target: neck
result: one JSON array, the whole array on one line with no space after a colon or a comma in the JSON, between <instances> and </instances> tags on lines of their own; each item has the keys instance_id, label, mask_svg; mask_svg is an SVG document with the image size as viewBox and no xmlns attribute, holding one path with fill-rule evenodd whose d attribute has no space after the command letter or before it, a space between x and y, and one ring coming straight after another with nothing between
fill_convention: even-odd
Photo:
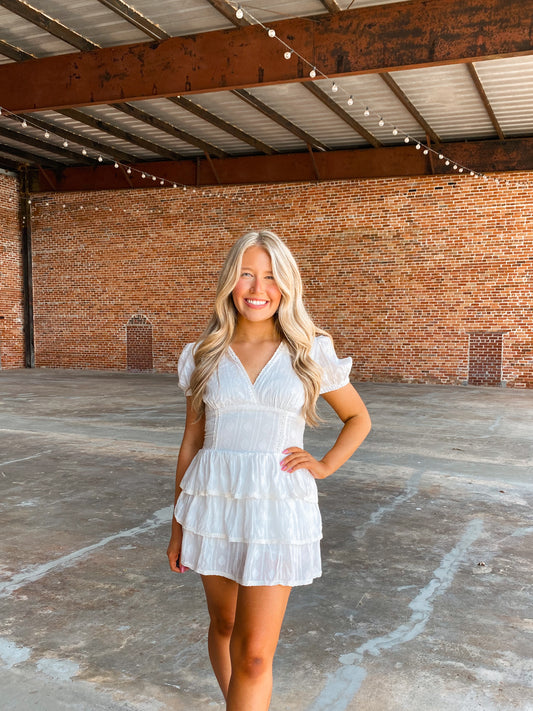
<instances>
[{"instance_id":1,"label":"neck","mask_svg":"<svg viewBox=\"0 0 533 711\"><path fill-rule=\"evenodd\" d=\"M260 342L269 341L280 341L279 334L275 325L274 319L270 319L256 323L240 318L237 322L233 338L234 341Z\"/></svg>"}]
</instances>

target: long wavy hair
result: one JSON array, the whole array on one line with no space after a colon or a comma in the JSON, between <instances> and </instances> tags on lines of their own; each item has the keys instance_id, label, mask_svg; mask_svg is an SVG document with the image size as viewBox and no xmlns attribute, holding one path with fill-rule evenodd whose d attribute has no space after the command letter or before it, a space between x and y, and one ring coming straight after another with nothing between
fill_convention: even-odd
<instances>
[{"instance_id":1,"label":"long wavy hair","mask_svg":"<svg viewBox=\"0 0 533 711\"><path fill-rule=\"evenodd\" d=\"M315 410L320 388L321 371L309 354L316 334L329 335L324 331L316 327L305 309L302 298L302 281L295 259L286 245L274 232L263 230L248 232L231 247L219 275L213 313L207 326L197 343L194 353L195 369L192 375L190 384L193 408L200 416L204 410L203 399L208 380L216 370L222 357L226 352L233 338L239 314L233 302L232 293L240 276L243 254L249 247L260 246L269 254L272 264L272 272L281 294L280 305L274 318L279 337L287 344L294 370L303 383L305 395L303 413L308 424L315 425L320 421Z\"/></svg>"}]
</instances>

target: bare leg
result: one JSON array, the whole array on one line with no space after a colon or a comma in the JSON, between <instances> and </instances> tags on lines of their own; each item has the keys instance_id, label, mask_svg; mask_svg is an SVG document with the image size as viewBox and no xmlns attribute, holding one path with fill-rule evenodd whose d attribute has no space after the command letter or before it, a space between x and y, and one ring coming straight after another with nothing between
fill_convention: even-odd
<instances>
[{"instance_id":1,"label":"bare leg","mask_svg":"<svg viewBox=\"0 0 533 711\"><path fill-rule=\"evenodd\" d=\"M238 586L238 592L235 621L230 647L232 673L227 698L227 711L268 711L272 690L272 664L291 588L284 586L256 586L250 587Z\"/></svg>"},{"instance_id":2,"label":"bare leg","mask_svg":"<svg viewBox=\"0 0 533 711\"><path fill-rule=\"evenodd\" d=\"M225 699L227 699L228 690L231 674L230 641L234 625L239 584L223 577L214 576L202 576L202 580L206 597L210 619L208 642L209 657L216 677Z\"/></svg>"}]
</instances>

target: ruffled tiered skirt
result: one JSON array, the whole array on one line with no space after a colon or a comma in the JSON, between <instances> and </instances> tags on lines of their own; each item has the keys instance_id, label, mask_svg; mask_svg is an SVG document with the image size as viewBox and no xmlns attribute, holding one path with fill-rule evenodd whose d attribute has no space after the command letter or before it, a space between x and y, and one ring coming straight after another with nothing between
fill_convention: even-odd
<instances>
[{"instance_id":1,"label":"ruffled tiered skirt","mask_svg":"<svg viewBox=\"0 0 533 711\"><path fill-rule=\"evenodd\" d=\"M182 492L175 507L175 517L183 526L181 563L202 574L223 576L244 585L281 585L294 586L308 584L321 575L320 544L322 530L315 480L307 470L297 470L291 473L281 470L280 462L283 457L282 453L230 451L215 449L201 449L193 460L181 483Z\"/></svg>"}]
</instances>

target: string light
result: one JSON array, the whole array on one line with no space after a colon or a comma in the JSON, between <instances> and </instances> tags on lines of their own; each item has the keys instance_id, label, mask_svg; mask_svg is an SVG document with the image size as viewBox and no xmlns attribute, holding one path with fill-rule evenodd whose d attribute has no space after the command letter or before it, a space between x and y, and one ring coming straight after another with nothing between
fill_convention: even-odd
<instances>
[{"instance_id":1,"label":"string light","mask_svg":"<svg viewBox=\"0 0 533 711\"><path fill-rule=\"evenodd\" d=\"M238 19L242 19L244 16L244 12L239 4L236 11L236 16Z\"/></svg>"},{"instance_id":2,"label":"string light","mask_svg":"<svg viewBox=\"0 0 533 711\"><path fill-rule=\"evenodd\" d=\"M353 96L351 94L347 101L347 104L350 106L352 106L354 102Z\"/></svg>"},{"instance_id":3,"label":"string light","mask_svg":"<svg viewBox=\"0 0 533 711\"><path fill-rule=\"evenodd\" d=\"M365 117L371 116L370 115L370 111L368 107L366 107L363 113Z\"/></svg>"},{"instance_id":4,"label":"string light","mask_svg":"<svg viewBox=\"0 0 533 711\"><path fill-rule=\"evenodd\" d=\"M311 78L315 78L317 76L317 72L316 67L314 67L310 70L309 75Z\"/></svg>"},{"instance_id":5,"label":"string light","mask_svg":"<svg viewBox=\"0 0 533 711\"><path fill-rule=\"evenodd\" d=\"M270 28L268 30L268 36L272 38L274 38L276 35L276 33L274 29Z\"/></svg>"},{"instance_id":6,"label":"string light","mask_svg":"<svg viewBox=\"0 0 533 711\"><path fill-rule=\"evenodd\" d=\"M336 92L338 91L338 87L336 83L334 82L332 82L331 90L332 92Z\"/></svg>"},{"instance_id":7,"label":"string light","mask_svg":"<svg viewBox=\"0 0 533 711\"><path fill-rule=\"evenodd\" d=\"M24 119L21 124L22 128L27 128L27 124L28 125L26 120Z\"/></svg>"},{"instance_id":8,"label":"string light","mask_svg":"<svg viewBox=\"0 0 533 711\"><path fill-rule=\"evenodd\" d=\"M290 60L292 56L292 51L287 50L287 51L284 52L284 57L286 60Z\"/></svg>"}]
</instances>

